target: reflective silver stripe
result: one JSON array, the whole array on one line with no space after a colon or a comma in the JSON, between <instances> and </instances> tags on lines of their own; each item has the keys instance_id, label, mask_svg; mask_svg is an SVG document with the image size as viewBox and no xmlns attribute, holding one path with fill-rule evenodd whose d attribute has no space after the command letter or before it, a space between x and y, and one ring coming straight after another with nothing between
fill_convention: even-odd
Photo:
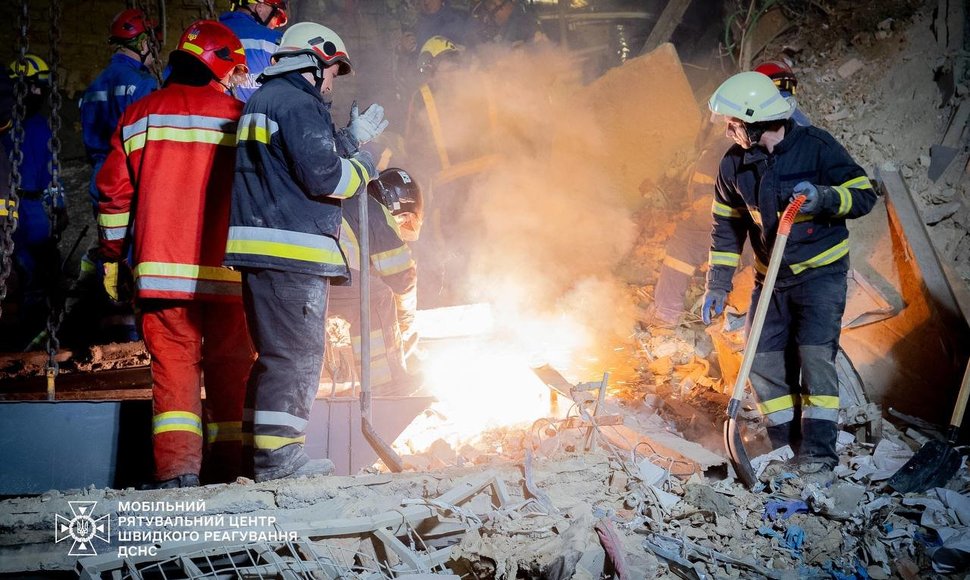
<instances>
[{"instance_id":1,"label":"reflective silver stripe","mask_svg":"<svg viewBox=\"0 0 970 580\"><path fill-rule=\"evenodd\" d=\"M780 99L784 99L780 93L776 93L758 106L763 109L774 103L776 101Z\"/></svg>"},{"instance_id":2,"label":"reflective silver stripe","mask_svg":"<svg viewBox=\"0 0 970 580\"><path fill-rule=\"evenodd\" d=\"M125 238L127 231L127 226L123 226L119 227L109 227L111 228L104 227L100 228L101 237L106 240L113 241L123 239Z\"/></svg>"},{"instance_id":3,"label":"reflective silver stripe","mask_svg":"<svg viewBox=\"0 0 970 580\"><path fill-rule=\"evenodd\" d=\"M794 408L788 408L786 409L770 413L764 416L765 420L768 425L774 426L794 421ZM806 416L803 409L802 416Z\"/></svg>"},{"instance_id":4,"label":"reflective silver stripe","mask_svg":"<svg viewBox=\"0 0 970 580\"><path fill-rule=\"evenodd\" d=\"M148 127L160 127L213 130L235 134L237 124L235 120L217 117L194 115L150 115L122 128L122 139L126 140L134 135L147 131Z\"/></svg>"},{"instance_id":5,"label":"reflective silver stripe","mask_svg":"<svg viewBox=\"0 0 970 580\"><path fill-rule=\"evenodd\" d=\"M154 276L138 276L136 283L137 289L166 292L175 292L192 294L241 295L241 284L237 282L224 281L202 280L187 278L173 278Z\"/></svg>"},{"instance_id":6,"label":"reflective silver stripe","mask_svg":"<svg viewBox=\"0 0 970 580\"><path fill-rule=\"evenodd\" d=\"M241 39L241 42L245 50L258 50L270 53L274 53L280 48L277 44L266 40L258 39Z\"/></svg>"},{"instance_id":7,"label":"reflective silver stripe","mask_svg":"<svg viewBox=\"0 0 970 580\"><path fill-rule=\"evenodd\" d=\"M266 115L262 113L244 114L240 119L238 124L237 135L239 140L254 140L265 143L269 143L270 138L280 129L278 123L271 119Z\"/></svg>"},{"instance_id":8,"label":"reflective silver stripe","mask_svg":"<svg viewBox=\"0 0 970 580\"><path fill-rule=\"evenodd\" d=\"M802 418L806 418L820 420L824 420L836 422L838 421L839 409L835 409L812 406L802 406Z\"/></svg>"},{"instance_id":9,"label":"reflective silver stripe","mask_svg":"<svg viewBox=\"0 0 970 580\"><path fill-rule=\"evenodd\" d=\"M343 192L348 188L350 181L356 174L355 169L349 160L344 158L340 158L341 172L340 180L334 189L334 192L339 193Z\"/></svg>"},{"instance_id":10,"label":"reflective silver stripe","mask_svg":"<svg viewBox=\"0 0 970 580\"><path fill-rule=\"evenodd\" d=\"M82 103L95 102L103 102L107 101L108 97L107 91L90 91L92 92L85 93L82 99Z\"/></svg>"},{"instance_id":11,"label":"reflective silver stripe","mask_svg":"<svg viewBox=\"0 0 970 580\"><path fill-rule=\"evenodd\" d=\"M274 242L289 244L313 248L319 248L336 249L337 245L333 238L326 236L278 229L246 226L233 226L229 228L228 240L244 240Z\"/></svg>"},{"instance_id":12,"label":"reflective silver stripe","mask_svg":"<svg viewBox=\"0 0 970 580\"><path fill-rule=\"evenodd\" d=\"M114 91L113 92L114 96L133 96L137 88L135 85L119 85L114 87Z\"/></svg>"},{"instance_id":13,"label":"reflective silver stripe","mask_svg":"<svg viewBox=\"0 0 970 580\"><path fill-rule=\"evenodd\" d=\"M308 424L308 420L300 418L288 413L277 411L255 411L254 416L254 423L260 425L273 425L284 426L292 428L301 433Z\"/></svg>"}]
</instances>

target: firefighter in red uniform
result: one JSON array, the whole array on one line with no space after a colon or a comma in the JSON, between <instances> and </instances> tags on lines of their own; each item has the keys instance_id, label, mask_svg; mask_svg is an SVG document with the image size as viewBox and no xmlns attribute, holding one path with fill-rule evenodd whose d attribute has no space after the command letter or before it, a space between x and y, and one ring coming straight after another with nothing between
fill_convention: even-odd
<instances>
[{"instance_id":1,"label":"firefighter in red uniform","mask_svg":"<svg viewBox=\"0 0 970 580\"><path fill-rule=\"evenodd\" d=\"M242 414L245 386L255 356L246 329L239 274L221 266L226 243L237 125L244 104L225 93L247 70L242 43L226 26L205 20L190 24L170 57L171 73L164 88L127 107L111 142L111 150L98 176L100 245L106 260L106 290L117 297L120 261L133 246L133 286L142 314L141 329L153 363L153 441L157 487L192 487L199 484L204 435L209 444L207 468L223 479L234 478L240 471L242 444ZM200 392L204 373L207 394L204 432Z\"/></svg>"}]
</instances>

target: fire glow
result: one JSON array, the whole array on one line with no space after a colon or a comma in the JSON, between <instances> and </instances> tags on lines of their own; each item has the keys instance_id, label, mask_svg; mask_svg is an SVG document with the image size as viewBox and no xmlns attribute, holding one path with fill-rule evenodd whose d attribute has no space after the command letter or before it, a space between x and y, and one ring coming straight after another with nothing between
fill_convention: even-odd
<instances>
[{"instance_id":1,"label":"fire glow","mask_svg":"<svg viewBox=\"0 0 970 580\"><path fill-rule=\"evenodd\" d=\"M566 317L533 318L525 320L518 316L514 325L497 323L488 305L469 305L419 313L419 329L426 343L423 362L425 386L438 400L432 407L436 421L415 421L397 440L398 447L412 453L426 449L437 439L443 439L456 449L463 444L473 444L486 431L505 428L526 427L550 413L549 388L533 373L532 368L546 364L562 369L576 358L588 339L579 324Z\"/></svg>"}]
</instances>

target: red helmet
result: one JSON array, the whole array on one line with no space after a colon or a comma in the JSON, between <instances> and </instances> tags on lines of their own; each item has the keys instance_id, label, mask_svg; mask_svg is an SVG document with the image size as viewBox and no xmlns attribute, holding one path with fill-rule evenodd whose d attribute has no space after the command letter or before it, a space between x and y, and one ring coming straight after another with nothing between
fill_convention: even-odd
<instances>
[{"instance_id":1,"label":"red helmet","mask_svg":"<svg viewBox=\"0 0 970 580\"><path fill-rule=\"evenodd\" d=\"M125 43L136 40L141 34L155 33L157 36L157 23L148 19L142 10L135 8L131 8L123 11L117 14L111 23L109 30L109 40L118 43Z\"/></svg>"},{"instance_id":2,"label":"red helmet","mask_svg":"<svg viewBox=\"0 0 970 580\"><path fill-rule=\"evenodd\" d=\"M202 62L212 72L216 79L221 79L232 70L240 66L245 73L249 70L246 64L245 52L241 42L235 34L227 27L219 22L208 20L199 20L190 25L183 34L178 43L176 50L188 53Z\"/></svg>"},{"instance_id":3,"label":"red helmet","mask_svg":"<svg viewBox=\"0 0 970 580\"><path fill-rule=\"evenodd\" d=\"M786 91L791 94L795 93L798 83L797 79L790 66L783 61L777 60L772 60L761 63L753 70L765 75L772 79L777 88L781 91Z\"/></svg>"}]
</instances>

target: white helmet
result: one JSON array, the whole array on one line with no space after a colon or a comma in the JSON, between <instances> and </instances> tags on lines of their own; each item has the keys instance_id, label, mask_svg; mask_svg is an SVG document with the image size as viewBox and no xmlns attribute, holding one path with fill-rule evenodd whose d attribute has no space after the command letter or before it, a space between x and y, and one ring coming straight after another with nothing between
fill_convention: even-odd
<instances>
[{"instance_id":1,"label":"white helmet","mask_svg":"<svg viewBox=\"0 0 970 580\"><path fill-rule=\"evenodd\" d=\"M790 118L796 106L794 99L785 99L769 77L759 72L750 71L736 74L724 81L711 97L708 106L713 113L739 119L747 123L782 120Z\"/></svg>"},{"instance_id":2,"label":"white helmet","mask_svg":"<svg viewBox=\"0 0 970 580\"><path fill-rule=\"evenodd\" d=\"M273 55L273 61L279 61L282 57L301 55L305 54L314 57L320 62L322 67L338 66L338 76L352 72L352 66L344 42L334 31L322 25L311 22L302 22L293 25L285 31L282 37L279 48Z\"/></svg>"}]
</instances>

